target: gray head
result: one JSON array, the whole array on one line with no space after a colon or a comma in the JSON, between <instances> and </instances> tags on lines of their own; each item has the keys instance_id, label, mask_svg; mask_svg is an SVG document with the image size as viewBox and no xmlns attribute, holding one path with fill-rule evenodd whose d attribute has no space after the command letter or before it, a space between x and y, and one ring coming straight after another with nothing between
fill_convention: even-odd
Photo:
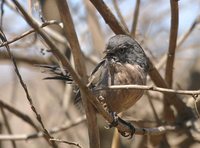
<instances>
[{"instance_id":1,"label":"gray head","mask_svg":"<svg viewBox=\"0 0 200 148\"><path fill-rule=\"evenodd\" d=\"M108 58L113 59L122 63L138 64L139 65L146 71L148 71L148 60L142 48L135 40L130 37L126 35L117 35L112 37L111 37L108 43L105 51L107 59Z\"/></svg>"}]
</instances>

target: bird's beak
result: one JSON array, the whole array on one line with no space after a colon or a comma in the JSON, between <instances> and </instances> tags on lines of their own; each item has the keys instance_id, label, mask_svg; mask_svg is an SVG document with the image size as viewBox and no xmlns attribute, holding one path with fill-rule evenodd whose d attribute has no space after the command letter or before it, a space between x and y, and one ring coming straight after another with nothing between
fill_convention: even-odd
<instances>
[{"instance_id":1,"label":"bird's beak","mask_svg":"<svg viewBox=\"0 0 200 148\"><path fill-rule=\"evenodd\" d=\"M110 53L111 49L107 48L102 52L105 54Z\"/></svg>"}]
</instances>

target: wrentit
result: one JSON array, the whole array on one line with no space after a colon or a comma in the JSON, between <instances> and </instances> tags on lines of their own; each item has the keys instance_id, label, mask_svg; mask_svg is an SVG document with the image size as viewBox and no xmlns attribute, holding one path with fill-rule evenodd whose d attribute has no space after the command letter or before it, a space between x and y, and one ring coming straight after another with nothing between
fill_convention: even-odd
<instances>
[{"instance_id":1,"label":"wrentit","mask_svg":"<svg viewBox=\"0 0 200 148\"><path fill-rule=\"evenodd\" d=\"M120 113L128 109L136 103L140 99L143 94L143 90L130 90L126 89L116 90L102 90L101 88L112 85L127 85L131 84L144 85L146 84L146 78L148 70L148 60L143 50L139 44L134 40L130 37L126 35L117 35L110 38L107 45L106 50L104 51L106 55L100 63L96 67L89 78L89 87L92 91L97 97L101 96L104 98L109 110L112 112Z\"/></svg>"},{"instance_id":2,"label":"wrentit","mask_svg":"<svg viewBox=\"0 0 200 148\"><path fill-rule=\"evenodd\" d=\"M140 45L133 39L126 35L115 35L109 39L106 49L104 52L106 55L99 64L95 67L90 76L88 86L92 91L97 98L104 98L106 104L109 111L112 112L119 113L124 111L128 109L136 103L140 99L143 94L143 90L130 90L126 89L110 90L102 89L102 88L113 85L129 85L133 84L142 85L146 84L146 78L149 67L148 63L148 59ZM69 84L69 81L73 81L69 75L63 75L58 67L48 66L41 66L47 68L48 68L58 76L53 77L49 77L45 79L59 79L67 81ZM82 98L79 90L75 98L76 102Z\"/></svg>"}]
</instances>

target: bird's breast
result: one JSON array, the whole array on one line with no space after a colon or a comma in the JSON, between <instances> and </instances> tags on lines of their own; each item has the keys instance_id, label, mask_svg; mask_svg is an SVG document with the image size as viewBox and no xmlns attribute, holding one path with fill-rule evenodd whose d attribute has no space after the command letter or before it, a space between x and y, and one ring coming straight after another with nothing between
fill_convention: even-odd
<instances>
[{"instance_id":1,"label":"bird's breast","mask_svg":"<svg viewBox=\"0 0 200 148\"><path fill-rule=\"evenodd\" d=\"M124 64L117 63L113 64L108 67L108 71L102 76L104 81L103 81L98 85L101 86L120 85L132 85L130 84L144 85L146 82L146 73L141 69L139 65L125 64ZM119 89L117 90L101 90L97 92L96 93L97 96L102 96L105 100L110 110L118 113L126 110L135 104L139 99L142 96L143 92L142 90L133 90L123 89Z\"/></svg>"}]
</instances>

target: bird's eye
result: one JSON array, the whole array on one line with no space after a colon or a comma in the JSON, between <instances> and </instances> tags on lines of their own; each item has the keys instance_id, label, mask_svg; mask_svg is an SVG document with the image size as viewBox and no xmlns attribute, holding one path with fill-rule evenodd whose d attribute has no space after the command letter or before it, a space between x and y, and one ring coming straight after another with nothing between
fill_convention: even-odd
<instances>
[{"instance_id":1,"label":"bird's eye","mask_svg":"<svg viewBox=\"0 0 200 148\"><path fill-rule=\"evenodd\" d=\"M125 52L125 48L121 48L119 52L122 54L126 53Z\"/></svg>"}]
</instances>

